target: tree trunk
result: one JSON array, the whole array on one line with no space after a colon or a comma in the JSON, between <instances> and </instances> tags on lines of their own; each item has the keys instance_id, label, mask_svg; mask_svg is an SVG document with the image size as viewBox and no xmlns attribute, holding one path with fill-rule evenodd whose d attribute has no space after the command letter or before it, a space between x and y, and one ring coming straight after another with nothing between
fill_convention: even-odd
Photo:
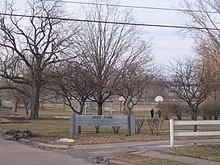
<instances>
[{"instance_id":1,"label":"tree trunk","mask_svg":"<svg viewBox=\"0 0 220 165\"><path fill-rule=\"evenodd\" d=\"M98 115L102 115L102 107L103 103L102 102L98 102L97 105L98 106L97 109L98 107L97 112Z\"/></svg>"},{"instance_id":2,"label":"tree trunk","mask_svg":"<svg viewBox=\"0 0 220 165\"><path fill-rule=\"evenodd\" d=\"M37 81L36 80L33 84L32 91L32 101L31 99L32 103L31 112L30 119L35 120L35 119L39 119L38 108L39 108L39 104L40 90L40 83L39 85Z\"/></svg>"},{"instance_id":3,"label":"tree trunk","mask_svg":"<svg viewBox=\"0 0 220 165\"><path fill-rule=\"evenodd\" d=\"M79 103L80 105L80 110L79 115L82 115L83 113L83 112L85 105L85 101L87 100L83 101ZM80 130L82 130L80 125L79 127L78 125L78 133L79 135L82 131Z\"/></svg>"},{"instance_id":4,"label":"tree trunk","mask_svg":"<svg viewBox=\"0 0 220 165\"><path fill-rule=\"evenodd\" d=\"M13 101L13 111L16 112L17 112L19 100L17 99Z\"/></svg>"},{"instance_id":5,"label":"tree trunk","mask_svg":"<svg viewBox=\"0 0 220 165\"><path fill-rule=\"evenodd\" d=\"M194 112L193 115L194 121L197 121L197 112ZM193 132L197 132L197 125L194 125L193 130Z\"/></svg>"},{"instance_id":6,"label":"tree trunk","mask_svg":"<svg viewBox=\"0 0 220 165\"><path fill-rule=\"evenodd\" d=\"M32 105L30 119L34 120L35 119L39 119L38 111L39 101L39 97L37 98L33 98L32 101Z\"/></svg>"},{"instance_id":7,"label":"tree trunk","mask_svg":"<svg viewBox=\"0 0 220 165\"><path fill-rule=\"evenodd\" d=\"M78 134L82 133L81 132L81 126L78 126Z\"/></svg>"},{"instance_id":8,"label":"tree trunk","mask_svg":"<svg viewBox=\"0 0 220 165\"><path fill-rule=\"evenodd\" d=\"M26 115L29 115L28 109L26 105L25 109Z\"/></svg>"},{"instance_id":9,"label":"tree trunk","mask_svg":"<svg viewBox=\"0 0 220 165\"><path fill-rule=\"evenodd\" d=\"M102 102L98 102L97 105L97 109L98 107L97 111L97 115L102 115L102 105L103 103ZM96 134L99 134L99 128L101 127L97 126L95 127L96 131Z\"/></svg>"},{"instance_id":10,"label":"tree trunk","mask_svg":"<svg viewBox=\"0 0 220 165\"><path fill-rule=\"evenodd\" d=\"M24 106L26 113L26 115L29 115L27 103L26 101L23 101Z\"/></svg>"}]
</instances>

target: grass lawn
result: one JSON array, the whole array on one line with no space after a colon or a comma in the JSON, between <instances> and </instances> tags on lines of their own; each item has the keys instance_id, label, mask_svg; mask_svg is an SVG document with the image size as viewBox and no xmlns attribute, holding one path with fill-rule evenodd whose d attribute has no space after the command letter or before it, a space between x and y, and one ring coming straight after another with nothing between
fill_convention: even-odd
<instances>
[{"instance_id":1,"label":"grass lawn","mask_svg":"<svg viewBox=\"0 0 220 165\"><path fill-rule=\"evenodd\" d=\"M198 158L210 160L216 161L220 162L220 145L194 145L192 146L185 146L177 147L167 148L160 151L162 151L166 153L168 153L182 156L186 156Z\"/></svg>"},{"instance_id":2,"label":"grass lawn","mask_svg":"<svg viewBox=\"0 0 220 165\"><path fill-rule=\"evenodd\" d=\"M115 160L128 163L134 165L188 165L190 164L175 161L171 160L161 159L148 157L146 156L141 156L128 153L122 153L118 154L115 154L110 157L111 160Z\"/></svg>"}]
</instances>

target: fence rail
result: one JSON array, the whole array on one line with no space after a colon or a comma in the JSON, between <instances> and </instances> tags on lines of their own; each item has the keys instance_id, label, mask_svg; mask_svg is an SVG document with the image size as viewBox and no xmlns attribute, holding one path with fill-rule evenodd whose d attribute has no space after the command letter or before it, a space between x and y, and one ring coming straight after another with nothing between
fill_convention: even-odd
<instances>
[{"instance_id":1,"label":"fence rail","mask_svg":"<svg viewBox=\"0 0 220 165\"><path fill-rule=\"evenodd\" d=\"M174 145L174 137L177 136L207 136L216 135L220 135L220 131L211 131L195 132L191 132L187 131L181 132L175 132L175 126L180 125L220 125L220 120L207 120L191 121L175 121L172 119L170 119L170 146L173 147Z\"/></svg>"}]
</instances>

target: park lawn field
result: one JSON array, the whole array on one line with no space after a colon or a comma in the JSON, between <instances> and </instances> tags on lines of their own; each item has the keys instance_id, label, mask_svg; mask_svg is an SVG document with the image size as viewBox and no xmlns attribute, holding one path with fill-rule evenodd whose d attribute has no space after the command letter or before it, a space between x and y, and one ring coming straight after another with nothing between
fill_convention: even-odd
<instances>
[{"instance_id":1,"label":"park lawn field","mask_svg":"<svg viewBox=\"0 0 220 165\"><path fill-rule=\"evenodd\" d=\"M121 127L118 134L114 134L112 127L103 127L105 126L100 127L100 134L95 134L95 127L82 127L82 134L77 134L70 137L69 133L70 125L70 119L58 119L53 116L68 116L72 115L72 111L68 109L64 111L59 109L60 107L47 107L47 109L39 112L40 116L40 120L29 120L29 116L24 114L26 113L22 110L17 111L19 112L14 112L10 110L4 111L0 111L0 117L8 119L11 121L9 123L1 124L0 127L0 133L10 130L14 129L15 130L28 130L36 134L43 135L40 137L31 138L30 140L41 142L50 143L55 143L56 140L60 138L72 138L78 140L73 144L69 144L67 145L84 144L110 143L120 142L133 141L146 141L155 140L168 139L168 134L164 133L160 135L155 136L150 134L149 128L146 123L141 130L140 134L133 136L126 136L127 132L127 127Z\"/></svg>"},{"instance_id":2,"label":"park lawn field","mask_svg":"<svg viewBox=\"0 0 220 165\"><path fill-rule=\"evenodd\" d=\"M162 150L161 151L166 153L178 155L183 156L185 156L197 158L211 160L220 162L220 145L218 144L213 145L209 144L211 145L200 145L186 146L174 147L170 148L166 148Z\"/></svg>"},{"instance_id":3,"label":"park lawn field","mask_svg":"<svg viewBox=\"0 0 220 165\"><path fill-rule=\"evenodd\" d=\"M46 118L42 117L40 120L16 119L11 119L9 123L1 124L0 125L0 133L3 133L4 131L13 130L11 129L18 130L28 130L34 133L43 136L39 137L32 138L29 140L38 141L36 142L55 143L60 138L72 138L76 140L75 144L74 142L66 145L84 144L113 143L119 142L136 141L143 141L164 140L169 138L168 134L164 133L159 135L151 135L147 125L144 126L143 131L139 134L132 136L127 136L127 127L121 127L118 134L114 133L112 128L110 127L100 127L100 134L95 134L95 128L93 127L82 127L82 132L83 133L72 136L69 135L69 131L70 123L69 119L60 119L50 118L46 117Z\"/></svg>"},{"instance_id":4,"label":"park lawn field","mask_svg":"<svg viewBox=\"0 0 220 165\"><path fill-rule=\"evenodd\" d=\"M13 112L12 110L8 110L0 111L0 118L5 118L10 120L10 123L0 124L0 133L13 129L16 130L29 130L36 134L43 135L37 138L33 138L30 140L49 143L55 143L56 140L60 138L70 138L76 139L75 143L68 144L68 145L83 144L109 143L121 142L134 141L146 141L165 140L169 140L169 121L165 120L159 135L151 135L149 127L146 122L141 129L139 134L132 136L127 136L127 127L121 127L118 134L114 134L112 127L100 127L100 134L95 134L95 128L91 126L92 127L82 127L82 134L77 134L72 137L70 137L69 132L70 123L69 119L58 119L53 116L68 116L72 115L72 111L66 108L65 111L62 108L62 106L55 106L51 107L48 107L44 110L39 112L40 114L40 120L29 120L29 116L25 115L24 109L17 112ZM199 126L198 129L207 130L219 130L219 125L213 126ZM192 130L193 126L188 126L186 127L182 126L178 129L184 130L184 129L188 130ZM180 137L175 139L198 139L198 137ZM139 112L138 111L133 115L138 116L143 116L143 111ZM206 137L199 137L201 139Z\"/></svg>"}]
</instances>

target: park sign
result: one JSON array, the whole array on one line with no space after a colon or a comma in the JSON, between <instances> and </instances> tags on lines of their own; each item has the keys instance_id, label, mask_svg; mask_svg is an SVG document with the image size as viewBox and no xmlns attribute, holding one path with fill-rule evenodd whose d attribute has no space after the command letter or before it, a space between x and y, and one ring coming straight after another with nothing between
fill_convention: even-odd
<instances>
[{"instance_id":1,"label":"park sign","mask_svg":"<svg viewBox=\"0 0 220 165\"><path fill-rule=\"evenodd\" d=\"M75 124L83 126L104 126L102 125L109 126L127 126L127 116L118 116L106 115L108 116L104 115L78 115L76 116L75 117Z\"/></svg>"},{"instance_id":2,"label":"park sign","mask_svg":"<svg viewBox=\"0 0 220 165\"><path fill-rule=\"evenodd\" d=\"M70 119L71 125L70 130L70 134L73 135L75 134L76 127L79 126L128 126L128 117L123 115L72 115ZM131 122L131 130L132 134L135 134L135 123L134 116L131 116L130 120Z\"/></svg>"}]
</instances>

